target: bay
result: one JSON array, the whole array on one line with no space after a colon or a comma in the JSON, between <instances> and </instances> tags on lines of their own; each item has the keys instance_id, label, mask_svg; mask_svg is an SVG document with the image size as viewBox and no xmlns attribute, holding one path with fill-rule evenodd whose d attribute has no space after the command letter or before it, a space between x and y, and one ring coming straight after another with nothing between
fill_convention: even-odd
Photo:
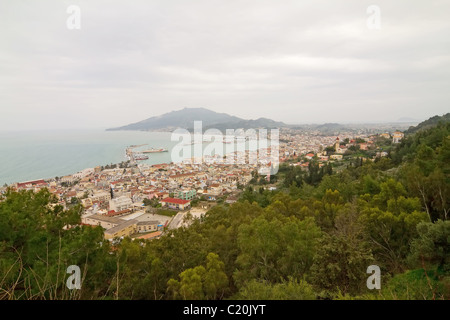
<instances>
[{"instance_id":1,"label":"bay","mask_svg":"<svg viewBox=\"0 0 450 320\"><path fill-rule=\"evenodd\" d=\"M99 165L115 164L127 160L125 150L127 146L134 145L147 144L147 148L165 148L170 149L179 142L170 140L171 133L161 132L121 131L90 130L50 131L41 131L5 132L0 132L0 185L39 179L47 179L75 173L86 168L92 168ZM150 154L145 163L153 164L170 162L170 152Z\"/></svg>"},{"instance_id":2,"label":"bay","mask_svg":"<svg viewBox=\"0 0 450 320\"><path fill-rule=\"evenodd\" d=\"M0 185L40 179L48 179L76 173L84 169L119 163L127 160L125 151L128 146L135 145L146 145L133 150L137 152L152 148L166 148L168 152L145 154L150 158L139 163L153 164L168 163L172 161L172 149L178 144L183 144L178 140L172 141L172 132L118 131L106 131L101 129L89 130L71 130L49 131L45 130L35 131L0 132ZM202 149L206 154L226 154L229 146L221 142L213 142L211 143L202 143ZM191 145L191 155L195 154L194 145ZM255 150L246 143L245 149ZM211 153L205 151L209 144L209 151L214 147Z\"/></svg>"}]
</instances>

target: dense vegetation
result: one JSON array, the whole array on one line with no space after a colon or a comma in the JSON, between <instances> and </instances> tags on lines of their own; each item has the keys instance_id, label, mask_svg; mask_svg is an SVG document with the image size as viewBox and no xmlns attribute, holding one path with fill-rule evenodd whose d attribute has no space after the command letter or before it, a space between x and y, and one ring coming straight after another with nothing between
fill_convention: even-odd
<instances>
[{"instance_id":1,"label":"dense vegetation","mask_svg":"<svg viewBox=\"0 0 450 320\"><path fill-rule=\"evenodd\" d=\"M450 113L448 113L442 116L437 116L432 117L427 120L420 123L419 125L410 127L410 128L404 133L409 134L415 133L422 130L429 129L439 124L439 123L446 122L450 121Z\"/></svg>"},{"instance_id":2,"label":"dense vegetation","mask_svg":"<svg viewBox=\"0 0 450 320\"><path fill-rule=\"evenodd\" d=\"M356 161L343 170L335 173L329 166L320 168L313 163L306 171L287 165L282 166L278 174L278 190L270 191L258 185L246 187L237 203L213 207L203 219L194 221L190 227L173 230L161 238L147 242L128 239L111 243L103 240L103 232L99 227L79 226L81 208L77 203L67 211L52 204L53 200L47 190L37 193L8 191L0 205L0 298L27 299L72 298L97 299L396 299L450 299L450 222L449 218L450 174L450 123L446 122L406 137L387 157L374 161ZM65 285L68 265L78 265L82 271L82 290L68 290ZM366 285L368 265L378 265L381 269L381 290L369 290Z\"/></svg>"}]
</instances>

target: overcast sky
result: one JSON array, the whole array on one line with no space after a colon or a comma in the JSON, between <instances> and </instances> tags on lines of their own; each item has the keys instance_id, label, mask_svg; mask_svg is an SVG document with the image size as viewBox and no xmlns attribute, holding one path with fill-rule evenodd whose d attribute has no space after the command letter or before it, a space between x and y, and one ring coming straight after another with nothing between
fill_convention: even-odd
<instances>
[{"instance_id":1,"label":"overcast sky","mask_svg":"<svg viewBox=\"0 0 450 320\"><path fill-rule=\"evenodd\" d=\"M0 0L0 130L107 127L119 126L186 107L203 107L249 119L265 117L288 123L361 122L393 121L406 117L420 120L450 111L450 1L411 1L320 0L300 1L231 0L59 1L16 1ZM80 29L67 29L67 19L74 16L66 11L71 4L80 7ZM374 14L366 11L371 4L380 8L380 29L368 28L367 21L376 22Z\"/></svg>"}]
</instances>

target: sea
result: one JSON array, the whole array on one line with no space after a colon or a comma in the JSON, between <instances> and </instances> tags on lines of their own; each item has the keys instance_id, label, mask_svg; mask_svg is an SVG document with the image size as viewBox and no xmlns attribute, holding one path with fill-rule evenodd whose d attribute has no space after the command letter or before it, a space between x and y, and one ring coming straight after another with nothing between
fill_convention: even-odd
<instances>
[{"instance_id":1,"label":"sea","mask_svg":"<svg viewBox=\"0 0 450 320\"><path fill-rule=\"evenodd\" d=\"M171 133L165 132L121 131L91 130L36 131L18 132L0 132L0 186L17 182L21 182L39 179L48 179L76 173L84 169L127 161L126 148L132 145L143 145L142 150L152 148L166 148L170 151L179 141L171 141ZM166 163L171 162L171 156L169 152L147 154L150 158L139 162L151 164Z\"/></svg>"},{"instance_id":2,"label":"sea","mask_svg":"<svg viewBox=\"0 0 450 320\"><path fill-rule=\"evenodd\" d=\"M31 131L9 132L0 132L0 186L17 182L22 182L40 179L49 179L74 174L84 169L127 161L126 152L126 147L144 145L135 149L136 152L152 148L166 148L169 152L153 153L147 153L148 160L139 161L139 163L154 164L168 163L172 162L172 150L176 145L180 145L182 141L174 138L170 132L122 131L107 131L103 129L90 129L88 130ZM224 154L227 146L223 146L223 152L215 150L211 153Z\"/></svg>"}]
</instances>

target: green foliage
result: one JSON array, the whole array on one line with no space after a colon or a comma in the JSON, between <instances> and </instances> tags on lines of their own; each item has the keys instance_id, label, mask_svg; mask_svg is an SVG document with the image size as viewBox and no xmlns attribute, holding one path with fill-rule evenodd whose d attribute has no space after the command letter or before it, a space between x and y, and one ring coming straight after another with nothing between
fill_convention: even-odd
<instances>
[{"instance_id":1,"label":"green foliage","mask_svg":"<svg viewBox=\"0 0 450 320\"><path fill-rule=\"evenodd\" d=\"M367 276L366 272L367 266L371 265L374 260L369 243L365 238L364 227L358 219L358 214L353 206L348 206L344 209L340 210L336 218L335 229L333 232L326 234L321 240L319 244L317 253L314 258L314 263L312 267L311 278L312 283L322 291L324 296L328 296L340 291L344 293L357 293L365 288Z\"/></svg>"},{"instance_id":2,"label":"green foliage","mask_svg":"<svg viewBox=\"0 0 450 320\"><path fill-rule=\"evenodd\" d=\"M320 167L314 158L307 169L283 164L279 168L277 190L271 192L263 187L268 182L253 172L254 185L245 187L238 202L231 205L217 204L201 219L194 220L190 226L167 231L157 240L133 240L126 238L112 242L104 241L102 228L80 225L81 205L76 197L66 211L48 191L32 192L7 190L0 201L0 299L182 299L310 299L321 298L344 299L448 299L450 284L450 227L448 218L450 187L450 123L443 123L409 136L391 150L390 156L373 161L362 161L359 153L335 171L329 164ZM80 265L83 277L81 290L70 292L65 288L66 268L70 265ZM366 289L367 267L372 264L380 266L382 273L382 290L375 292ZM157 213L173 216L175 211L161 209ZM151 200L145 201L145 205L156 206Z\"/></svg>"},{"instance_id":3,"label":"green foliage","mask_svg":"<svg viewBox=\"0 0 450 320\"><path fill-rule=\"evenodd\" d=\"M379 182L370 175L365 175L363 178L362 185L363 183L363 188L362 193L364 194L368 194L373 195L378 194L381 190Z\"/></svg>"},{"instance_id":4,"label":"green foliage","mask_svg":"<svg viewBox=\"0 0 450 320\"><path fill-rule=\"evenodd\" d=\"M251 280L236 294L235 299L244 300L312 300L317 299L312 287L304 280L297 280L290 278L287 280L283 280L282 282L273 284L271 282L263 280Z\"/></svg>"},{"instance_id":5,"label":"green foliage","mask_svg":"<svg viewBox=\"0 0 450 320\"><path fill-rule=\"evenodd\" d=\"M151 199L145 198L144 197L143 203L145 206L149 206L155 208L160 207L161 205L158 199L158 198L155 197Z\"/></svg>"},{"instance_id":6,"label":"green foliage","mask_svg":"<svg viewBox=\"0 0 450 320\"><path fill-rule=\"evenodd\" d=\"M280 172L283 172L285 176L284 175L283 186L285 187L289 187L293 185L296 187L301 187L304 181L304 172L301 168L300 166L287 166L282 168L284 169L283 171L280 167Z\"/></svg>"},{"instance_id":7,"label":"green foliage","mask_svg":"<svg viewBox=\"0 0 450 320\"><path fill-rule=\"evenodd\" d=\"M224 272L224 263L220 260L218 255L214 253L208 253L206 267L199 266L185 270L179 276L180 280L170 279L168 282L168 289L174 299L194 300L205 299L215 299L222 298L225 291L228 285L228 280L227 276Z\"/></svg>"},{"instance_id":8,"label":"green foliage","mask_svg":"<svg viewBox=\"0 0 450 320\"><path fill-rule=\"evenodd\" d=\"M386 138L381 136L378 136L375 141L375 143L379 146L390 146L392 144L392 140L390 138Z\"/></svg>"},{"instance_id":9,"label":"green foliage","mask_svg":"<svg viewBox=\"0 0 450 320\"><path fill-rule=\"evenodd\" d=\"M5 200L0 203L0 271L1 277L0 287L2 291L0 298L50 299L91 296L91 292L86 288L77 293L69 292L65 286L66 268L71 265L78 265L82 271L90 270L89 275L85 277L83 283L90 283L86 287L97 284L97 290L101 290L102 286L99 282L108 277L108 273L102 270L101 266L108 260L108 243L103 243L103 229L95 227L78 226L80 219L81 208L78 204L65 212L60 205L55 205L56 200L48 191L44 190L39 192L25 191L18 192L8 191Z\"/></svg>"},{"instance_id":10,"label":"green foliage","mask_svg":"<svg viewBox=\"0 0 450 320\"><path fill-rule=\"evenodd\" d=\"M247 201L251 203L257 203L260 207L265 207L269 205L271 201L271 198L276 192L271 191L267 190L262 187L260 187L255 190L254 191L253 187L249 186L242 193L240 197L240 201Z\"/></svg>"},{"instance_id":11,"label":"green foliage","mask_svg":"<svg viewBox=\"0 0 450 320\"><path fill-rule=\"evenodd\" d=\"M448 300L450 297L450 282L448 278L442 281L442 275L441 275L434 271L426 271L422 269L418 269L414 270L408 271L404 273L396 275L387 283L386 287L382 287L380 295L383 299L396 300L434 300L439 299Z\"/></svg>"},{"instance_id":12,"label":"green foliage","mask_svg":"<svg viewBox=\"0 0 450 320\"><path fill-rule=\"evenodd\" d=\"M156 212L158 215L162 215L170 217L175 216L177 213L177 211L169 209L158 208L156 211Z\"/></svg>"},{"instance_id":13,"label":"green foliage","mask_svg":"<svg viewBox=\"0 0 450 320\"><path fill-rule=\"evenodd\" d=\"M296 217L286 218L279 216L265 217L261 216L253 220L251 223L240 226L237 240L240 253L236 260L238 267L234 274L234 279L238 285L242 284L250 279L261 279L274 282L280 279L286 279L291 275L301 275L308 271L312 264L314 253L317 247L318 241L321 235L320 230L314 223L313 218L308 218L304 220L298 220Z\"/></svg>"},{"instance_id":14,"label":"green foliage","mask_svg":"<svg viewBox=\"0 0 450 320\"><path fill-rule=\"evenodd\" d=\"M429 129L446 122L448 123L450 120L450 113L448 113L442 116L434 116L422 122L418 125L414 127L411 127L405 132L406 134L415 133Z\"/></svg>"},{"instance_id":15,"label":"green foliage","mask_svg":"<svg viewBox=\"0 0 450 320\"><path fill-rule=\"evenodd\" d=\"M450 220L444 221L440 220L434 223L422 222L417 225L418 237L412 241L411 250L411 255L410 257L412 261L420 261L422 267L432 268L434 267L445 272L450 272Z\"/></svg>"}]
</instances>

